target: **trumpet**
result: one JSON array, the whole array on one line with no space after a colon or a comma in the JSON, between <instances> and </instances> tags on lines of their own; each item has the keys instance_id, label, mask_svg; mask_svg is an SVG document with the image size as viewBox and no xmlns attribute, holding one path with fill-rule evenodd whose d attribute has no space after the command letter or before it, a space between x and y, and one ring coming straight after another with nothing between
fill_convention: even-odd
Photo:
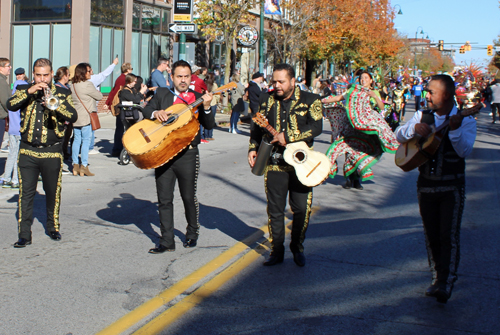
<instances>
[{"instance_id":1,"label":"trumpet","mask_svg":"<svg viewBox=\"0 0 500 335\"><path fill-rule=\"evenodd\" d=\"M43 99L45 103L45 106L50 110L56 110L60 105L60 99L52 94L50 87L45 87L44 90L44 97Z\"/></svg>"}]
</instances>

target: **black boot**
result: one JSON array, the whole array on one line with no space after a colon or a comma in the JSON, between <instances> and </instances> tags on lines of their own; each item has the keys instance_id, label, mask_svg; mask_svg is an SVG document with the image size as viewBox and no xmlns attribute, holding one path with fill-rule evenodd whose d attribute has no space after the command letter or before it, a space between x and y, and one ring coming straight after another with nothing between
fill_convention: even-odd
<instances>
[{"instance_id":1,"label":"black boot","mask_svg":"<svg viewBox=\"0 0 500 335\"><path fill-rule=\"evenodd\" d=\"M345 189L350 189L352 186L352 182L349 178L348 180L347 178L346 183L343 187Z\"/></svg>"},{"instance_id":2,"label":"black boot","mask_svg":"<svg viewBox=\"0 0 500 335\"><path fill-rule=\"evenodd\" d=\"M263 263L264 266L272 266L283 262L284 258L284 249L280 249L282 250L273 250L270 255L266 262Z\"/></svg>"},{"instance_id":3,"label":"black boot","mask_svg":"<svg viewBox=\"0 0 500 335\"><path fill-rule=\"evenodd\" d=\"M353 186L355 189L362 190L363 188L363 186L361 184L359 179L355 179L353 182Z\"/></svg>"}]
</instances>

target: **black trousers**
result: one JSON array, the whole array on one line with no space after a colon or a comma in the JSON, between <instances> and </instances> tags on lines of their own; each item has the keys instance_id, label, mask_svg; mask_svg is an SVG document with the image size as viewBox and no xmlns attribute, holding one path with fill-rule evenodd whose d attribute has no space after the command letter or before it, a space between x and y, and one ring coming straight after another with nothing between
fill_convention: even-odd
<instances>
[{"instance_id":1,"label":"black trousers","mask_svg":"<svg viewBox=\"0 0 500 335\"><path fill-rule=\"evenodd\" d=\"M124 126L120 116L119 115L115 117L115 126L114 141L112 150L112 154L116 155L120 154L123 148L122 138L124 133Z\"/></svg>"},{"instance_id":2,"label":"black trousers","mask_svg":"<svg viewBox=\"0 0 500 335\"><path fill-rule=\"evenodd\" d=\"M5 130L6 123L5 119L0 119L0 148L1 146L3 141Z\"/></svg>"},{"instance_id":3,"label":"black trousers","mask_svg":"<svg viewBox=\"0 0 500 335\"><path fill-rule=\"evenodd\" d=\"M417 110L421 109L420 103L421 101L421 96L415 96L415 111L419 111Z\"/></svg>"},{"instance_id":4,"label":"black trousers","mask_svg":"<svg viewBox=\"0 0 500 335\"><path fill-rule=\"evenodd\" d=\"M273 252L284 252L285 228L285 211L287 196L289 193L289 202L293 215L293 219L290 248L292 252L304 252L303 244L310 217L312 201L312 188L305 186L299 181L293 168L288 167L287 171L283 170L277 165L271 165L268 169L265 175L265 186L268 204L267 206L269 230Z\"/></svg>"},{"instance_id":5,"label":"black trousers","mask_svg":"<svg viewBox=\"0 0 500 335\"><path fill-rule=\"evenodd\" d=\"M33 221L33 205L38 181L39 173L42 176L43 188L45 192L47 219L46 228L48 232L56 232L60 230L59 218L61 194L62 169L63 163L62 147L60 143L48 148L32 148L21 142L18 166L20 188L19 195L19 238L23 238L31 240L31 228Z\"/></svg>"},{"instance_id":6,"label":"black trousers","mask_svg":"<svg viewBox=\"0 0 500 335\"><path fill-rule=\"evenodd\" d=\"M429 263L432 274L433 284L441 284L446 285L446 289L450 294L453 287L453 283L457 280L457 270L460 258L460 231L465 199L465 186L463 185L440 187L422 187L418 188L419 207L423 222Z\"/></svg>"},{"instance_id":7,"label":"black trousers","mask_svg":"<svg viewBox=\"0 0 500 335\"><path fill-rule=\"evenodd\" d=\"M494 121L496 121L496 116L498 113L499 119L500 117L500 103L491 103L492 119Z\"/></svg>"},{"instance_id":8,"label":"black trousers","mask_svg":"<svg viewBox=\"0 0 500 335\"><path fill-rule=\"evenodd\" d=\"M179 185L179 189L184 206L187 225L186 239L197 239L199 232L199 204L196 196L197 180L199 172L199 153L198 148L186 149L165 165L155 169L155 175L159 208L160 225L161 233L160 244L170 249L175 249L174 234L174 214L173 210L174 188L177 179Z\"/></svg>"}]
</instances>

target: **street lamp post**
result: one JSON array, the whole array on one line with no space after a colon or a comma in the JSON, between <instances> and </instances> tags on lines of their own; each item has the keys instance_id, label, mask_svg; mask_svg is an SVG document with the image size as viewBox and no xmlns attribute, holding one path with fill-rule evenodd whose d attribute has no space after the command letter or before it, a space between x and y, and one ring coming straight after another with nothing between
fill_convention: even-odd
<instances>
[{"instance_id":1,"label":"street lamp post","mask_svg":"<svg viewBox=\"0 0 500 335\"><path fill-rule=\"evenodd\" d=\"M264 72L264 54L263 50L264 44L264 1L262 0L260 4L260 18L259 47L259 72L262 73Z\"/></svg>"},{"instance_id":2,"label":"street lamp post","mask_svg":"<svg viewBox=\"0 0 500 335\"><path fill-rule=\"evenodd\" d=\"M415 35L415 46L414 51L415 57L414 76L417 76L417 42L417 35L419 28L421 29L420 33L422 36L422 38L424 34L423 27L419 26L420 27L417 27Z\"/></svg>"},{"instance_id":3,"label":"street lamp post","mask_svg":"<svg viewBox=\"0 0 500 335\"><path fill-rule=\"evenodd\" d=\"M396 10L396 7L399 7L399 12L398 10L397 15L403 15L403 13L401 9L401 6L398 4L397 3L394 7L394 10Z\"/></svg>"}]
</instances>

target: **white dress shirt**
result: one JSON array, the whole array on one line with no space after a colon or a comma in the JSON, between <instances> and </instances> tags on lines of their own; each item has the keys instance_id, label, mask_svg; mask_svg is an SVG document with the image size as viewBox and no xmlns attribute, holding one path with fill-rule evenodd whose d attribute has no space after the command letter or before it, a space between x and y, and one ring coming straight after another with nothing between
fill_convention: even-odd
<instances>
[{"instance_id":1,"label":"white dress shirt","mask_svg":"<svg viewBox=\"0 0 500 335\"><path fill-rule=\"evenodd\" d=\"M476 137L476 121L472 116L468 116L463 119L461 126L457 129L448 131L448 135L453 147L459 156L463 158L467 156L471 153ZM397 139L400 143L404 143L412 139L414 137L419 135L415 133L415 126L417 123L421 123L422 115L422 111L418 111L414 114L413 118L404 125L397 128L395 134ZM447 115L440 116L434 113L434 127L437 128L447 119ZM456 115L458 111L455 105L449 115Z\"/></svg>"}]
</instances>

